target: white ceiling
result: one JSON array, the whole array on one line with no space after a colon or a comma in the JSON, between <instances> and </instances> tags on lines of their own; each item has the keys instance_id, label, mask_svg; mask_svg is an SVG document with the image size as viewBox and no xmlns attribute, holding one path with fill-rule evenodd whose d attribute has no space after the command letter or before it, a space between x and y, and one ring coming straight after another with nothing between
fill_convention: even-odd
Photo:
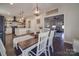
<instances>
[{"instance_id":1,"label":"white ceiling","mask_svg":"<svg viewBox=\"0 0 79 59\"><path fill-rule=\"evenodd\" d=\"M21 8L24 12L24 16L28 16L33 15L33 9L34 9L36 4L32 3L15 3L12 5L11 5L8 3L0 3L0 14L5 15L18 16L20 12ZM50 9L54 9L52 8L56 6L60 4L50 3L38 3L38 6L41 12L41 13L45 12Z\"/></svg>"}]
</instances>

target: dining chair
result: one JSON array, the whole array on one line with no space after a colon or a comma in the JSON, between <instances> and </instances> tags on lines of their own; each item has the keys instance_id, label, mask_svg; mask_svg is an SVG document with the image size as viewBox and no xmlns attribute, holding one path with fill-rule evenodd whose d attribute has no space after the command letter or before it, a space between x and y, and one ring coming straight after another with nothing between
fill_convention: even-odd
<instances>
[{"instance_id":1,"label":"dining chair","mask_svg":"<svg viewBox=\"0 0 79 59\"><path fill-rule=\"evenodd\" d=\"M47 47L48 55L50 56L51 55L50 51L50 47L53 54L53 42L54 32L56 31L52 30L54 31L50 31L50 33L48 34L50 34L48 38L48 43Z\"/></svg>"},{"instance_id":2,"label":"dining chair","mask_svg":"<svg viewBox=\"0 0 79 59\"><path fill-rule=\"evenodd\" d=\"M6 51L6 50L1 39L0 40L0 55L3 56L7 56Z\"/></svg>"},{"instance_id":3,"label":"dining chair","mask_svg":"<svg viewBox=\"0 0 79 59\"><path fill-rule=\"evenodd\" d=\"M29 55L32 56L32 55L35 56L39 56L43 53L45 53L46 57L47 55L46 48L48 35L49 32L43 32L39 33L37 46L29 52Z\"/></svg>"}]
</instances>

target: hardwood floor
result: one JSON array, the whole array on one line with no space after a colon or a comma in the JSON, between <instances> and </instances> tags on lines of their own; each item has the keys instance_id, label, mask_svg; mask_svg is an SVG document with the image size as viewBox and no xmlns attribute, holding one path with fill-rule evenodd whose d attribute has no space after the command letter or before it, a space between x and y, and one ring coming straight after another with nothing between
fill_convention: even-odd
<instances>
[{"instance_id":1,"label":"hardwood floor","mask_svg":"<svg viewBox=\"0 0 79 59\"><path fill-rule=\"evenodd\" d=\"M72 44L71 44L64 42L65 41L60 38L54 38L53 44L54 46L54 55L57 56L73 56L74 55L73 48Z\"/></svg>"},{"instance_id":2,"label":"hardwood floor","mask_svg":"<svg viewBox=\"0 0 79 59\"><path fill-rule=\"evenodd\" d=\"M13 42L12 35L10 34L8 35L6 35L5 45L7 56L15 56L15 54L16 56L15 51L13 47Z\"/></svg>"},{"instance_id":3,"label":"hardwood floor","mask_svg":"<svg viewBox=\"0 0 79 59\"><path fill-rule=\"evenodd\" d=\"M73 50L73 45L69 43L65 42L64 45L64 55L67 56L74 56L75 54Z\"/></svg>"},{"instance_id":4,"label":"hardwood floor","mask_svg":"<svg viewBox=\"0 0 79 59\"><path fill-rule=\"evenodd\" d=\"M72 44L66 43L65 41L64 45L64 49L67 49L65 48L69 49L73 49L73 48Z\"/></svg>"},{"instance_id":5,"label":"hardwood floor","mask_svg":"<svg viewBox=\"0 0 79 59\"><path fill-rule=\"evenodd\" d=\"M61 37L55 37L53 40L54 53L55 56L59 56L63 55L64 49L64 39L63 41Z\"/></svg>"}]
</instances>

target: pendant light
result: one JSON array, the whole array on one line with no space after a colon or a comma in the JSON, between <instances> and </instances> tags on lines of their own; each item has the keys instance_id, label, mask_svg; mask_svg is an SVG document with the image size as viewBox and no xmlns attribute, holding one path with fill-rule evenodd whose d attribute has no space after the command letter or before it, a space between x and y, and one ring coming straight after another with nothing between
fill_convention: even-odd
<instances>
[{"instance_id":1,"label":"pendant light","mask_svg":"<svg viewBox=\"0 0 79 59\"><path fill-rule=\"evenodd\" d=\"M38 4L36 4L36 6L34 10L34 14L35 16L39 16L40 15L40 11L38 7Z\"/></svg>"},{"instance_id":2,"label":"pendant light","mask_svg":"<svg viewBox=\"0 0 79 59\"><path fill-rule=\"evenodd\" d=\"M24 18L24 11L22 9L20 12L20 18L19 22L23 22Z\"/></svg>"}]
</instances>

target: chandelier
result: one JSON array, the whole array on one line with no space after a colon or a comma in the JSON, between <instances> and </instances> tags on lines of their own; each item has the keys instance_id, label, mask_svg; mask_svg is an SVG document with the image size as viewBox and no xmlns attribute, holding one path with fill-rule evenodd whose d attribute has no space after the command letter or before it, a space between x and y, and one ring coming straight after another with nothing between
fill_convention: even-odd
<instances>
[{"instance_id":1,"label":"chandelier","mask_svg":"<svg viewBox=\"0 0 79 59\"><path fill-rule=\"evenodd\" d=\"M39 16L40 15L40 11L38 7L38 4L36 4L36 6L34 10L34 14L35 16Z\"/></svg>"},{"instance_id":2,"label":"chandelier","mask_svg":"<svg viewBox=\"0 0 79 59\"><path fill-rule=\"evenodd\" d=\"M20 12L20 18L19 22L23 22L24 20L24 13L22 9Z\"/></svg>"}]
</instances>

